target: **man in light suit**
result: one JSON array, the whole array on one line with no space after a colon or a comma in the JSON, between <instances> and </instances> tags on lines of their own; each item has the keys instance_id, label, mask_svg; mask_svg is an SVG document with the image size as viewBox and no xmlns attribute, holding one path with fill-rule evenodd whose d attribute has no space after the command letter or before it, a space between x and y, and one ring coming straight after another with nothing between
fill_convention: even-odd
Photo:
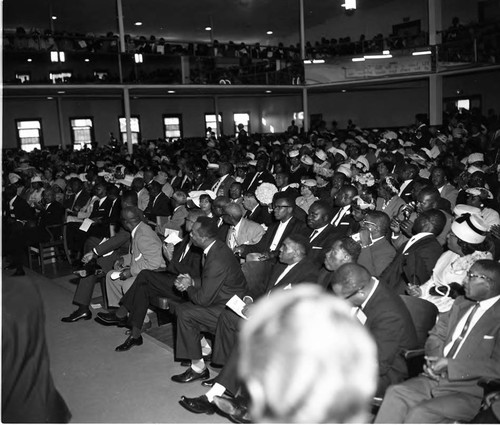
<instances>
[{"instance_id":1,"label":"man in light suit","mask_svg":"<svg viewBox=\"0 0 500 425\"><path fill-rule=\"evenodd\" d=\"M224 213L223 218L226 223L230 225L230 227L227 233L226 243L232 251L237 247L244 244L249 245L254 245L260 241L265 232L262 226L250 220L243 218L243 213L240 207L234 203L229 203L224 208Z\"/></svg>"},{"instance_id":2,"label":"man in light suit","mask_svg":"<svg viewBox=\"0 0 500 425\"><path fill-rule=\"evenodd\" d=\"M455 207L458 194L458 190L453 185L449 183L448 176L449 173L445 169L440 167L437 167L432 170L431 177L430 177L433 184L440 193L441 198L443 198L449 201L451 205L451 211Z\"/></svg>"},{"instance_id":3,"label":"man in light suit","mask_svg":"<svg viewBox=\"0 0 500 425\"><path fill-rule=\"evenodd\" d=\"M392 244L388 241L387 236L390 231L390 219L388 215L380 211L370 211L361 222L361 229L359 234L361 239L360 242L362 249L358 260L358 264L366 268L373 276L378 278L392 261L396 255L396 251Z\"/></svg>"},{"instance_id":4,"label":"man in light suit","mask_svg":"<svg viewBox=\"0 0 500 425\"><path fill-rule=\"evenodd\" d=\"M133 180L131 185L132 189L136 191L138 196L138 207L142 212L146 209L149 203L150 196L148 191L144 183L144 179L140 177L133 178Z\"/></svg>"},{"instance_id":5,"label":"man in light suit","mask_svg":"<svg viewBox=\"0 0 500 425\"><path fill-rule=\"evenodd\" d=\"M417 337L415 328L409 312L401 298L371 275L365 268L357 264L344 264L334 274L332 287L335 294L349 301L356 309L355 315L373 336L378 348L379 378L376 395L383 395L388 386L402 381L408 377L407 363L401 353L404 349L413 349L417 347Z\"/></svg>"},{"instance_id":6,"label":"man in light suit","mask_svg":"<svg viewBox=\"0 0 500 425\"><path fill-rule=\"evenodd\" d=\"M189 234L198 217L205 216L202 210L194 210L189 212L186 222L186 236L175 247L171 244L164 244L163 249L168 262L166 271L142 270L121 300L119 309L112 314L98 313L98 317L109 325L115 325L125 324L127 316L132 329L129 337L124 343L117 347L115 351L126 351L136 345L142 345L142 328L147 312L150 300L158 296L167 297L170 311L174 314L177 305L188 301L174 286L175 281L179 275L190 275L197 280L201 275L201 264L202 252L200 248L192 244Z\"/></svg>"},{"instance_id":7,"label":"man in light suit","mask_svg":"<svg viewBox=\"0 0 500 425\"><path fill-rule=\"evenodd\" d=\"M171 215L160 228L162 234L165 229L170 229L179 231L181 238L182 227L184 226L187 215L186 203L187 203L187 194L181 191L177 191L173 193L171 200L173 209L172 215Z\"/></svg>"},{"instance_id":8,"label":"man in light suit","mask_svg":"<svg viewBox=\"0 0 500 425\"><path fill-rule=\"evenodd\" d=\"M202 275L200 279L194 279L189 275L180 275L177 279L175 284L177 289L182 292L186 292L189 301L176 307L177 324L176 357L191 360L191 365L184 373L172 376L174 382L185 383L200 379L209 379L209 373L202 356L202 349L200 345L201 332L215 332L218 318L224 309L227 301L235 295L242 297L247 292L247 284L238 261L226 244L218 240L216 223L208 217L200 217L194 225L191 231L191 239L194 244L203 250L204 257Z\"/></svg>"},{"instance_id":9,"label":"man in light suit","mask_svg":"<svg viewBox=\"0 0 500 425\"><path fill-rule=\"evenodd\" d=\"M108 272L106 276L106 286L109 305L118 307L119 301L133 283L140 271L145 270L155 270L165 266L165 262L162 255L162 243L154 231L146 224L142 220L142 212L136 207L127 207L122 210L122 220L124 228L131 233L131 253L116 262L115 269L120 271L119 278L114 280L110 277L113 271Z\"/></svg>"},{"instance_id":10,"label":"man in light suit","mask_svg":"<svg viewBox=\"0 0 500 425\"><path fill-rule=\"evenodd\" d=\"M470 269L464 283L465 297L457 298L450 312L439 320L431 332L426 343L426 363L423 374L403 383L389 388L376 418L376 423L442 423L469 422L479 411L483 394L483 390L477 384L479 377L486 376L495 379L500 379L500 281L500 265L492 260L478 260Z\"/></svg>"}]
</instances>

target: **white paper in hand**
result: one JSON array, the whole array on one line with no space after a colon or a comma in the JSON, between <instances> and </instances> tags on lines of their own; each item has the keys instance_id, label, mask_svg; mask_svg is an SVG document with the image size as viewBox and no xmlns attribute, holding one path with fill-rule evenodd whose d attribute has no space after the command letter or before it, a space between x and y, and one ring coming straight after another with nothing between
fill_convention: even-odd
<instances>
[{"instance_id":1,"label":"white paper in hand","mask_svg":"<svg viewBox=\"0 0 500 425\"><path fill-rule=\"evenodd\" d=\"M92 224L94 223L92 219L86 218L83 222L81 226L80 225L79 230L84 231L82 232L87 232Z\"/></svg>"},{"instance_id":2,"label":"white paper in hand","mask_svg":"<svg viewBox=\"0 0 500 425\"><path fill-rule=\"evenodd\" d=\"M241 317L245 319L245 320L249 320L248 319L242 312L243 309L246 305L240 297L236 295L234 295L226 304L227 308L228 307Z\"/></svg>"},{"instance_id":3,"label":"white paper in hand","mask_svg":"<svg viewBox=\"0 0 500 425\"><path fill-rule=\"evenodd\" d=\"M165 233L167 233L167 230L171 231L170 232L166 237L164 241L166 243L170 243L174 245L174 246L183 240L179 237L179 231L173 230L171 229L165 229Z\"/></svg>"}]
</instances>

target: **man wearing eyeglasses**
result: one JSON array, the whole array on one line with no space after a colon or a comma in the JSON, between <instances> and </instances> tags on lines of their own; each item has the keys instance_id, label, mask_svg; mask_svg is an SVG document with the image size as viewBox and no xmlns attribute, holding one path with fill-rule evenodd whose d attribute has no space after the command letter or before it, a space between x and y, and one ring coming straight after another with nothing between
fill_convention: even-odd
<instances>
[{"instance_id":1,"label":"man wearing eyeglasses","mask_svg":"<svg viewBox=\"0 0 500 425\"><path fill-rule=\"evenodd\" d=\"M357 264L343 264L334 274L332 288L336 295L350 302L353 307L353 314L367 329L373 336L378 348L379 378L376 396L382 396L389 385L401 382L408 377L408 371L405 359L401 355L402 350L416 348L417 344L416 331L409 312L401 298L371 275L365 268Z\"/></svg>"},{"instance_id":2,"label":"man wearing eyeglasses","mask_svg":"<svg viewBox=\"0 0 500 425\"><path fill-rule=\"evenodd\" d=\"M392 261L396 254L396 250L387 239L390 229L390 219L388 215L380 211L373 211L368 213L361 222L361 229L359 233L361 247L362 247L360 256L357 263L363 266L375 277L379 277L386 268Z\"/></svg>"},{"instance_id":3,"label":"man wearing eyeglasses","mask_svg":"<svg viewBox=\"0 0 500 425\"><path fill-rule=\"evenodd\" d=\"M480 410L483 391L477 384L480 377L485 376L494 379L500 379L500 264L492 260L479 260L472 265L464 281L465 297L458 297L449 313L438 321L430 333L426 343L426 364L421 375L396 386L389 388L376 418L376 423L438 423L469 422Z\"/></svg>"}]
</instances>

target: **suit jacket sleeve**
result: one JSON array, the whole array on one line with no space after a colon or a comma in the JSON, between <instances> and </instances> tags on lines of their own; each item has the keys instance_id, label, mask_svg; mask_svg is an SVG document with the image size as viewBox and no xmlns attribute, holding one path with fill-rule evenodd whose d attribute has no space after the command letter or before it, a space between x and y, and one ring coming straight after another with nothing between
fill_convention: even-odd
<instances>
[{"instance_id":1,"label":"suit jacket sleeve","mask_svg":"<svg viewBox=\"0 0 500 425\"><path fill-rule=\"evenodd\" d=\"M155 270L165 265L162 254L161 241L151 229L145 224L141 223L141 226L145 226L145 229L136 229L138 230L134 237L133 244L138 249L133 250L131 262L131 273L133 276L137 276L141 270Z\"/></svg>"},{"instance_id":2,"label":"suit jacket sleeve","mask_svg":"<svg viewBox=\"0 0 500 425\"><path fill-rule=\"evenodd\" d=\"M403 267L403 271L406 276L408 282L411 282L418 285L425 283L431 277L433 269L442 252L442 247L437 242L427 244L415 251L409 253L406 263Z\"/></svg>"},{"instance_id":3,"label":"suit jacket sleeve","mask_svg":"<svg viewBox=\"0 0 500 425\"><path fill-rule=\"evenodd\" d=\"M130 233L122 229L114 236L103 243L94 248L95 252L98 256L102 256L119 248L130 240Z\"/></svg>"},{"instance_id":4,"label":"suit jacket sleeve","mask_svg":"<svg viewBox=\"0 0 500 425\"><path fill-rule=\"evenodd\" d=\"M258 243L262 238L265 232L262 226L254 222L247 220L242 222L243 227L240 233L237 238L239 243L245 243L248 245L254 245Z\"/></svg>"}]
</instances>

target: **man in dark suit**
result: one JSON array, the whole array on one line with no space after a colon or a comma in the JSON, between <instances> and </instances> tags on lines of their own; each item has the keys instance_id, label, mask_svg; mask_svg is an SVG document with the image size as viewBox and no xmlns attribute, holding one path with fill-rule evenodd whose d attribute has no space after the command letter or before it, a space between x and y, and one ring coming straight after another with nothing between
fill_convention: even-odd
<instances>
[{"instance_id":1,"label":"man in dark suit","mask_svg":"<svg viewBox=\"0 0 500 425\"><path fill-rule=\"evenodd\" d=\"M271 173L267 169L267 158L262 157L257 160L256 168L256 172L246 176L245 180L242 185L244 191L255 192L256 188L261 184L265 182L275 184L275 180Z\"/></svg>"},{"instance_id":2,"label":"man in dark suit","mask_svg":"<svg viewBox=\"0 0 500 425\"><path fill-rule=\"evenodd\" d=\"M83 187L83 183L78 177L72 177L69 182L69 186L73 194L65 201L64 205L68 210L68 215L76 215L88 202L91 196Z\"/></svg>"},{"instance_id":3,"label":"man in dark suit","mask_svg":"<svg viewBox=\"0 0 500 425\"><path fill-rule=\"evenodd\" d=\"M225 213L224 211L226 206L230 204L231 202L230 198L225 196L218 196L213 202L212 207L213 219L217 226L217 238L222 241L226 242L228 233L230 226L228 223L226 223L223 217Z\"/></svg>"},{"instance_id":4,"label":"man in dark suit","mask_svg":"<svg viewBox=\"0 0 500 425\"><path fill-rule=\"evenodd\" d=\"M403 166L400 174L401 188L400 186L399 196L408 204L413 201L412 193L416 178L418 178L419 174L419 169L417 165L413 164L407 164Z\"/></svg>"},{"instance_id":5,"label":"man in dark suit","mask_svg":"<svg viewBox=\"0 0 500 425\"><path fill-rule=\"evenodd\" d=\"M158 182L153 180L148 187L150 198L149 203L144 213L148 220L156 223L158 217L163 217L165 218L171 216L172 212L172 207L170 199L167 196L162 190L162 185Z\"/></svg>"},{"instance_id":6,"label":"man in dark suit","mask_svg":"<svg viewBox=\"0 0 500 425\"><path fill-rule=\"evenodd\" d=\"M218 376L214 379L201 382L205 386L214 386L207 394L194 398L182 397L180 402L182 406L194 413L209 413L215 411L212 402L214 396L221 396L226 390L235 395L239 387L239 381L236 368L238 348L237 339L242 319L231 310L226 309L219 317L215 334L214 350L212 360L214 364L225 365ZM267 280L257 287L251 288L243 300L247 305L251 304L259 298L270 295L276 291L288 290L301 283L315 283L318 277L319 267L310 261L307 256L310 245L307 237L300 235L291 235L285 239L280 249L279 262L273 268Z\"/></svg>"},{"instance_id":7,"label":"man in dark suit","mask_svg":"<svg viewBox=\"0 0 500 425\"><path fill-rule=\"evenodd\" d=\"M265 226L270 226L273 222L273 218L267 207L260 204L256 198L254 192L250 192L246 191L243 196L243 202L242 204L246 211L244 217L250 220Z\"/></svg>"},{"instance_id":8,"label":"man in dark suit","mask_svg":"<svg viewBox=\"0 0 500 425\"><path fill-rule=\"evenodd\" d=\"M11 255L11 263L6 267L9 269L15 269L14 276L21 276L25 274L22 264L23 264L24 249L25 245L21 239L25 228L34 223L35 219L35 210L29 206L25 200L17 195L17 188L13 185L9 185L4 192L4 199L8 200L4 212L5 215L3 225L2 245L4 252Z\"/></svg>"},{"instance_id":9,"label":"man in dark suit","mask_svg":"<svg viewBox=\"0 0 500 425\"><path fill-rule=\"evenodd\" d=\"M71 419L71 414L64 400L56 388L50 372L50 362L45 335L45 315L43 309L43 302L37 285L29 279L17 281L7 278L2 283L2 423L66 423Z\"/></svg>"},{"instance_id":10,"label":"man in dark suit","mask_svg":"<svg viewBox=\"0 0 500 425\"><path fill-rule=\"evenodd\" d=\"M234 251L238 253L243 257L250 253L261 253L259 261L274 259L278 256L279 250L284 239L290 235L298 233L304 234L307 233L307 229L303 223L293 217L294 203L290 197L284 196L278 193L275 196L273 205L275 222L269 227L259 243L250 246L242 245Z\"/></svg>"},{"instance_id":11,"label":"man in dark suit","mask_svg":"<svg viewBox=\"0 0 500 425\"><path fill-rule=\"evenodd\" d=\"M385 270L380 277L381 281L399 294L404 294L408 285L421 285L426 282L431 277L434 266L443 251L442 247L437 240L436 236L440 234L446 223L446 218L443 212L435 209L431 209L420 214L414 222L412 230L413 235L408 242L398 249L394 259Z\"/></svg>"},{"instance_id":12,"label":"man in dark suit","mask_svg":"<svg viewBox=\"0 0 500 425\"><path fill-rule=\"evenodd\" d=\"M351 210L353 199L358 193L356 188L351 185L345 185L335 194L333 216L331 223L336 229L337 237L341 237L345 235L350 231L355 231L356 222L352 215Z\"/></svg>"},{"instance_id":13,"label":"man in dark suit","mask_svg":"<svg viewBox=\"0 0 500 425\"><path fill-rule=\"evenodd\" d=\"M291 196L295 199L300 196L299 187L301 186L297 183L289 183L290 176L288 172L283 171L276 174L276 184L280 193L286 193Z\"/></svg>"},{"instance_id":14,"label":"man in dark suit","mask_svg":"<svg viewBox=\"0 0 500 425\"><path fill-rule=\"evenodd\" d=\"M430 333L426 345L426 363L424 373L403 383L389 388L376 418L376 423L469 423L480 410L483 393L482 388L477 385L479 378L485 376L496 380L500 379L500 299L500 265L492 260L479 260L471 266L464 283L465 297L458 297L449 312L439 320Z\"/></svg>"},{"instance_id":15,"label":"man in dark suit","mask_svg":"<svg viewBox=\"0 0 500 425\"><path fill-rule=\"evenodd\" d=\"M373 276L378 278L392 261L396 255L396 251L392 244L388 241L387 237L390 231L390 219L388 215L381 211L369 211L361 222L361 229L359 233L361 247L362 247L360 256L358 260L358 264L366 268Z\"/></svg>"},{"instance_id":16,"label":"man in dark suit","mask_svg":"<svg viewBox=\"0 0 500 425\"><path fill-rule=\"evenodd\" d=\"M356 264L344 264L335 273L332 287L336 295L348 300L356 309L355 315L373 336L378 348L379 380L376 395L383 395L389 385L403 381L408 375L406 362L401 353L403 349L414 349L417 345L416 331L410 314L401 298L371 275L364 267Z\"/></svg>"},{"instance_id":17,"label":"man in dark suit","mask_svg":"<svg viewBox=\"0 0 500 425\"><path fill-rule=\"evenodd\" d=\"M179 275L175 283L176 288L182 292L186 292L189 302L181 304L176 308L177 326L176 355L180 358L191 360L191 365L184 373L172 376L172 381L184 383L199 379L209 379L209 372L204 362L200 344L201 332L215 332L218 318L225 307L226 302L234 295L243 296L247 290L247 284L238 261L226 244L217 239L217 229L213 220L201 216L194 225L191 231L191 239L194 245L203 250L203 266L201 279L194 279L189 274Z\"/></svg>"},{"instance_id":18,"label":"man in dark suit","mask_svg":"<svg viewBox=\"0 0 500 425\"><path fill-rule=\"evenodd\" d=\"M311 249L308 258L312 261L320 266L324 263L326 251L331 245L335 237L335 228L330 223L332 216L332 211L329 203L321 200L313 203L309 209L307 217L307 225L310 230L308 238L311 245Z\"/></svg>"},{"instance_id":19,"label":"man in dark suit","mask_svg":"<svg viewBox=\"0 0 500 425\"><path fill-rule=\"evenodd\" d=\"M236 180L232 177L233 169L233 164L226 162L224 163L220 163L217 172L218 179L216 181L213 185L211 189L215 192L216 196L220 196L229 197L229 189L231 185Z\"/></svg>"}]
</instances>

